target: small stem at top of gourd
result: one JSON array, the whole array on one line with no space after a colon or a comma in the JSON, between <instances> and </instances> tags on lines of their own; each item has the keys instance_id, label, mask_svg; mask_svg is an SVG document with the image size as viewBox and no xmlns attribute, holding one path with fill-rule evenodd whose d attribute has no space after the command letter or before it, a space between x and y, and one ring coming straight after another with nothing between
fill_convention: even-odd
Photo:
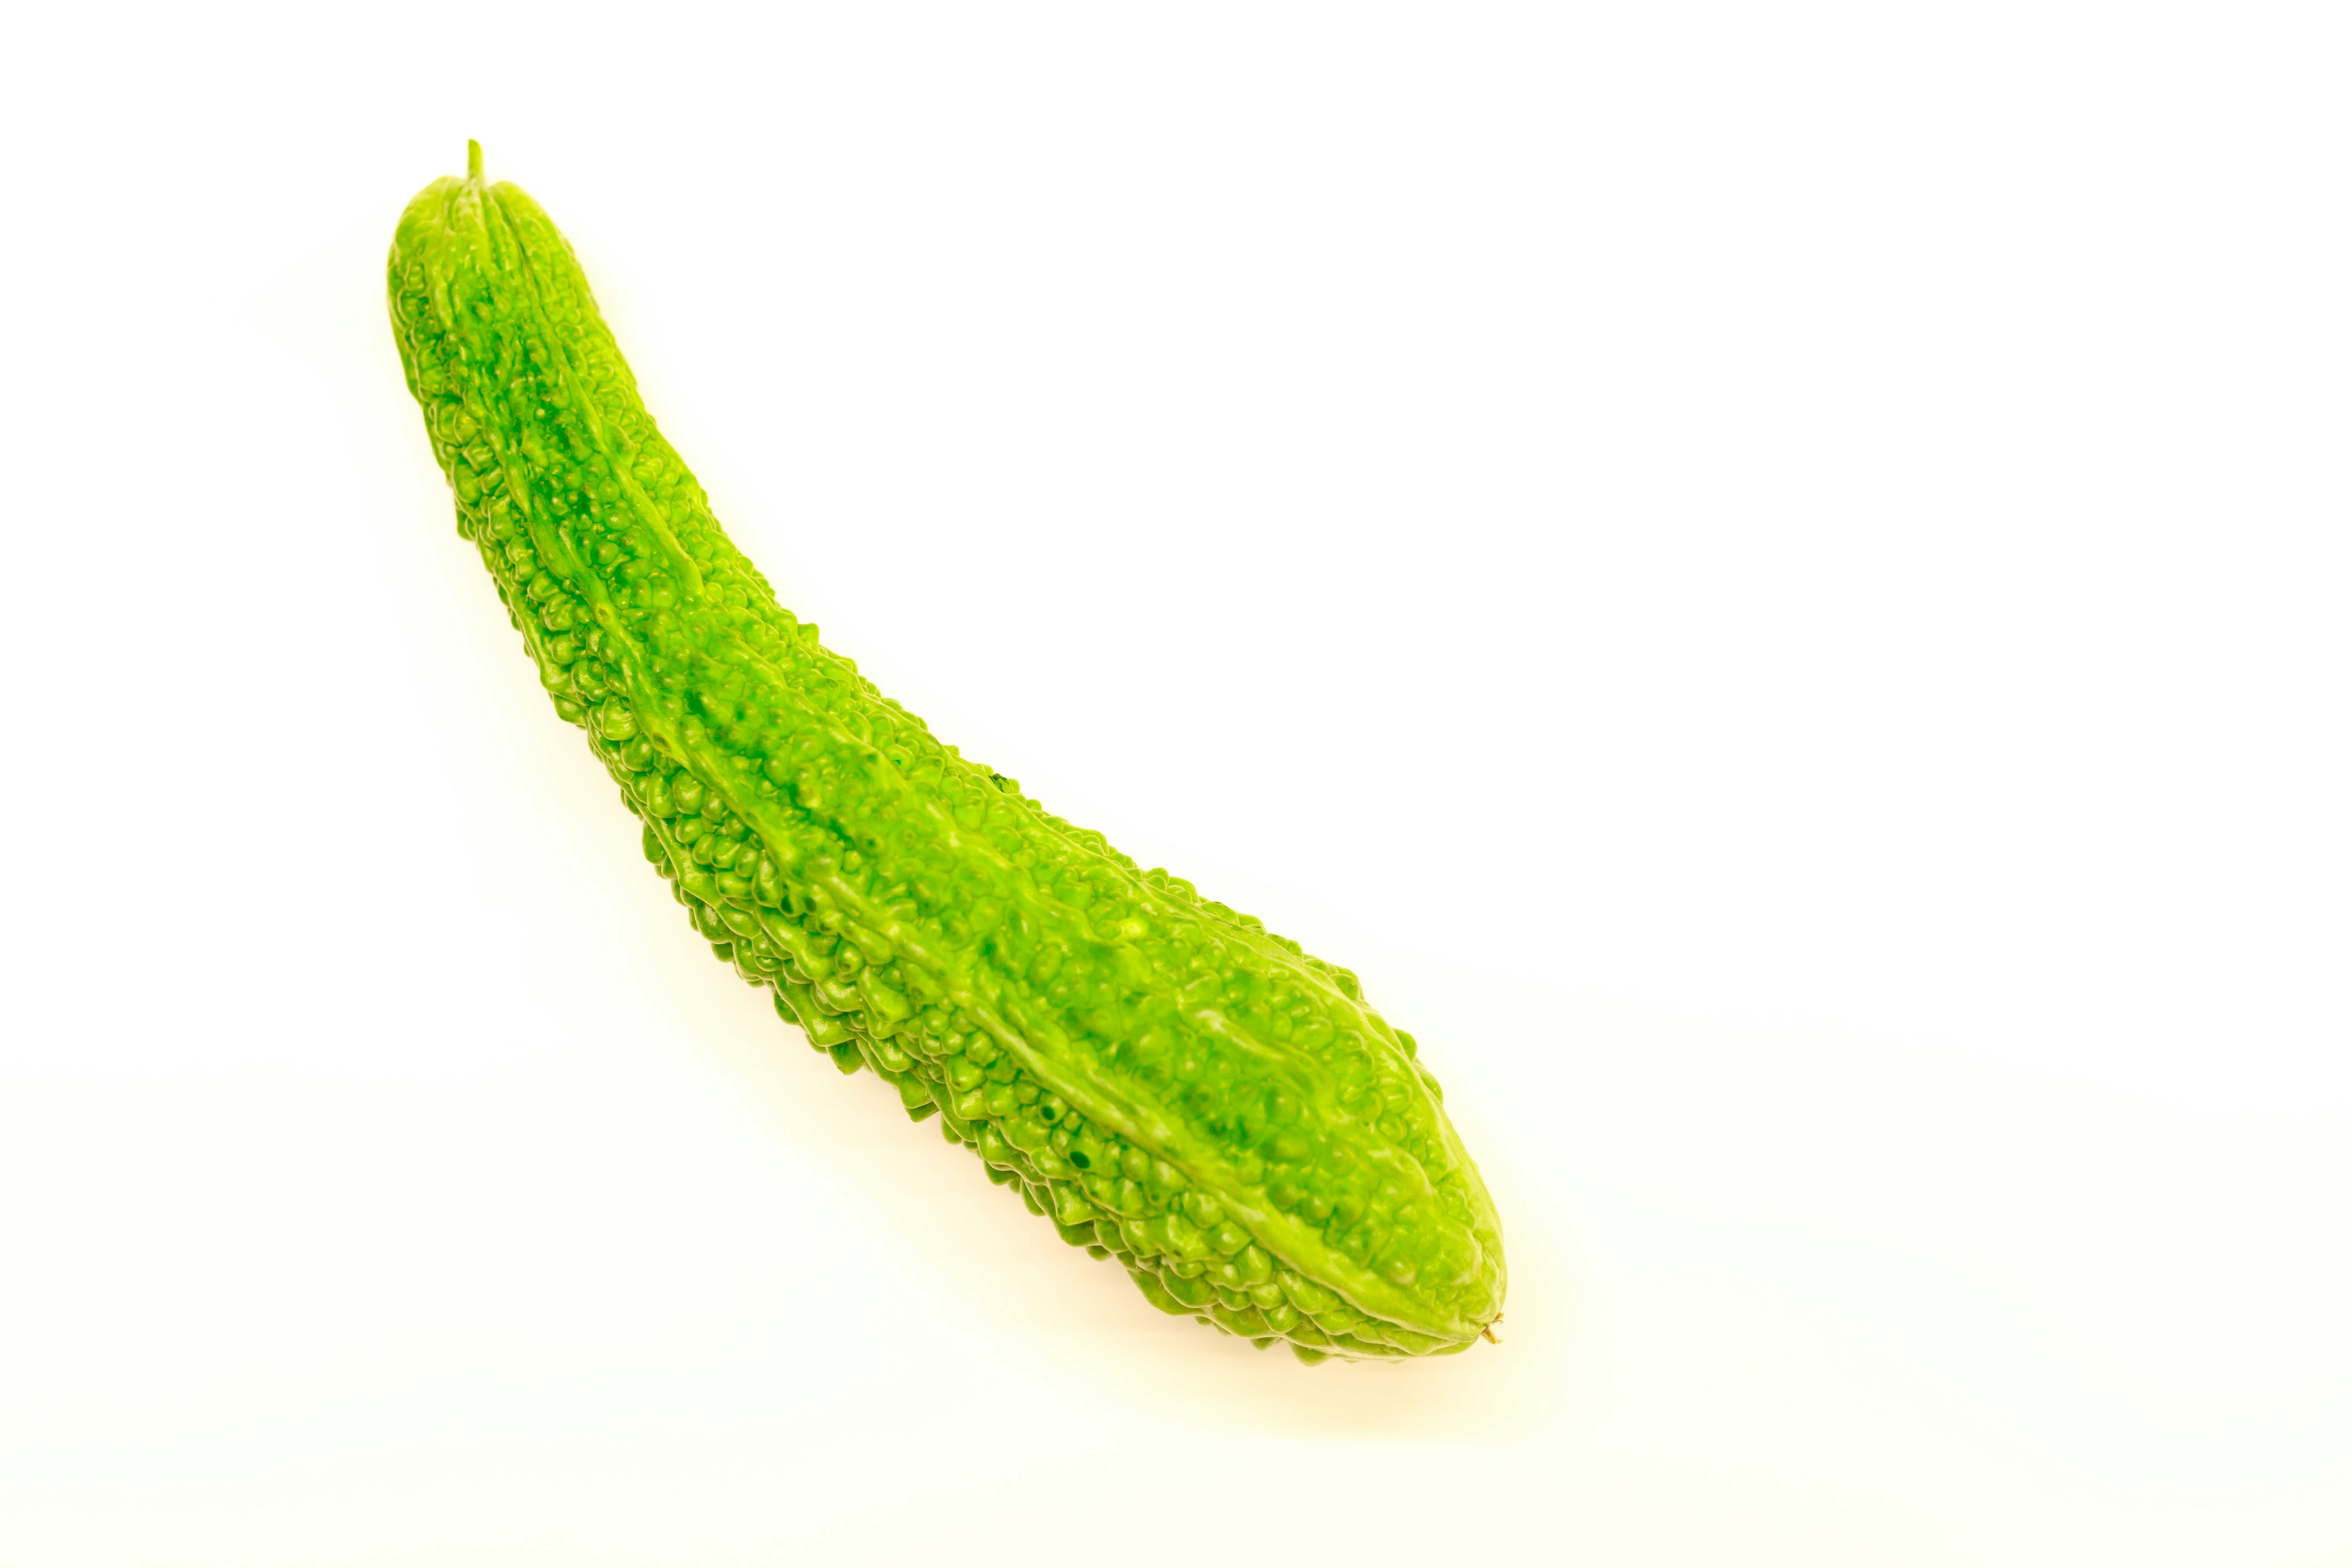
<instances>
[{"instance_id":1,"label":"small stem at top of gourd","mask_svg":"<svg viewBox=\"0 0 2352 1568\"><path fill-rule=\"evenodd\" d=\"M467 177L469 181L478 182L483 177L483 152L478 141L469 140L467 145Z\"/></svg>"}]
</instances>

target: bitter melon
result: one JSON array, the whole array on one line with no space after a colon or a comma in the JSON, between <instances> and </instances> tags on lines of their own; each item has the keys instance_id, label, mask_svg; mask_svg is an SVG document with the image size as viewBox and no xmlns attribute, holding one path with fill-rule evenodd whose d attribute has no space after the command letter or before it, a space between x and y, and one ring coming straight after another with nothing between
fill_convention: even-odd
<instances>
[{"instance_id":1,"label":"bitter melon","mask_svg":"<svg viewBox=\"0 0 2352 1568\"><path fill-rule=\"evenodd\" d=\"M866 1067L894 1087L915 1121L931 1116L1071 1243L1118 1259L1153 1304L1265 1345L1284 1340L1303 1358L1418 1356L1464 1350L1500 1316L1506 1277L1496 1214L1409 1035L1392 1029L1365 1000L1354 976L1039 807L1008 778L963 758L821 643L719 531L704 492L651 420L571 248L541 207L511 183L487 184L476 143L465 175L435 181L402 214L389 259L389 307L407 380L456 500L458 533L478 545L560 715L581 727L643 825L643 845L702 935L845 1073Z\"/></svg>"}]
</instances>

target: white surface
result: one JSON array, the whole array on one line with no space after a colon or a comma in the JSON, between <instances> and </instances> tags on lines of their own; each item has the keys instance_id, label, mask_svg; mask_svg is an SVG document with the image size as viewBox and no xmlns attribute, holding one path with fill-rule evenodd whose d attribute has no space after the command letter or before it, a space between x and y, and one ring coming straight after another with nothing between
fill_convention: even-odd
<instances>
[{"instance_id":1,"label":"white surface","mask_svg":"<svg viewBox=\"0 0 2352 1568\"><path fill-rule=\"evenodd\" d=\"M8 671L8 1022L0 1053L0 1563L71 1565L1243 1563L2331 1565L2352 1563L2352 567L2345 22L2335 7L2070 5L828 9L832 14L399 6L366 16L214 7L16 18L5 58ZM394 216L474 136L573 237L657 415L787 600L939 731L1112 839L1355 968L1434 1065L1504 1212L1514 1277L1506 1346L1423 1366L1303 1368L1152 1312L1113 1270L1068 1249L868 1079L839 1079L694 940L583 746L551 713L451 516L382 320L381 264Z\"/></svg>"}]
</instances>

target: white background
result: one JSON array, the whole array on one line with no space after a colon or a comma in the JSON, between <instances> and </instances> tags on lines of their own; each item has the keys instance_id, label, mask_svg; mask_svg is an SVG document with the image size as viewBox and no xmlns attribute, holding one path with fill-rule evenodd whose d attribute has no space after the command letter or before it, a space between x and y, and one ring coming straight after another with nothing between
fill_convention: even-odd
<instances>
[{"instance_id":1,"label":"white background","mask_svg":"<svg viewBox=\"0 0 2352 1568\"><path fill-rule=\"evenodd\" d=\"M9 868L0 1076L0 1563L176 1565L985 1563L2352 1564L2352 422L2351 49L2338 6L2064 5L751 8L42 9L0 47ZM1432 1062L1504 1214L1514 1278L1505 1345L1423 1365L1305 1367L1153 1312L864 1079L840 1079L693 937L586 750L552 715L450 512L383 318L383 258L396 214L475 138L568 229L663 424L787 602L937 730L1065 814L1353 968Z\"/></svg>"}]
</instances>

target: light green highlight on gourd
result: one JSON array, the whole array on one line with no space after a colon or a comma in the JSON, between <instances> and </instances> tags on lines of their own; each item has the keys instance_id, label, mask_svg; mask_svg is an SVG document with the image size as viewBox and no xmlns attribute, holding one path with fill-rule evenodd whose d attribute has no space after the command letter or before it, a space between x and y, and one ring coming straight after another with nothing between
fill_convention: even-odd
<instances>
[{"instance_id":1,"label":"light green highlight on gourd","mask_svg":"<svg viewBox=\"0 0 2352 1568\"><path fill-rule=\"evenodd\" d=\"M458 532L478 546L559 714L581 727L642 825L644 847L703 936L845 1073L866 1068L894 1086L911 1118L931 1118L1071 1243L1120 1261L1152 1303L1261 1343L1286 1341L1301 1357L1419 1355L1463 1350L1500 1316L1506 1276L1495 1208L1413 1047L1365 1001L1354 976L1041 808L1010 780L944 746L788 610L720 530L702 489L653 424L570 248L542 210L514 184L485 183L479 143L468 142L467 176L436 181L402 215L389 262L390 309L407 379L457 501Z\"/></svg>"}]
</instances>

